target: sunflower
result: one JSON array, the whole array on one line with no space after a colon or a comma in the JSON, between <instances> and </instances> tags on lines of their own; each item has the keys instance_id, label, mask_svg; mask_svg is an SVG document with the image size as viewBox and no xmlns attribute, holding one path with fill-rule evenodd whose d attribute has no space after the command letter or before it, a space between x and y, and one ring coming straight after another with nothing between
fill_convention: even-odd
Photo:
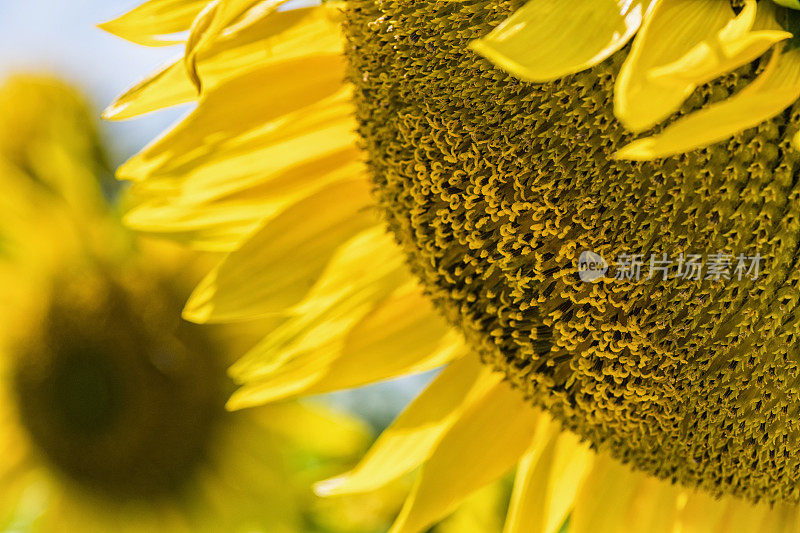
<instances>
[{"instance_id":1,"label":"sunflower","mask_svg":"<svg viewBox=\"0 0 800 533\"><path fill-rule=\"evenodd\" d=\"M109 119L125 119L178 103L198 102L188 116L120 168L118 176L133 182L130 225L228 255L198 285L183 313L190 320L207 324L283 315L287 320L235 363L229 372L241 386L227 404L234 409L378 381L443 366L441 373L381 436L356 469L317 486L321 494L364 493L414 471L417 480L391 533L424 532L474 492L518 465L505 531L794 531L798 525L798 336L800 193L797 186L800 74L798 3L742 0L530 0L352 0L303 9L279 9L283 1L227 0L188 2L152 0L103 27L136 43L159 44L184 37L184 55L123 94L105 113ZM648 257L652 275L637 276ZM613 257L616 276L605 275Z\"/></svg>"},{"instance_id":2,"label":"sunflower","mask_svg":"<svg viewBox=\"0 0 800 533\"><path fill-rule=\"evenodd\" d=\"M210 330L179 321L180 306L188 293L178 288L189 280L196 259L171 248L135 239L120 223L98 181L107 167L88 104L74 90L50 78L19 76L0 86L0 173L3 185L0 214L0 288L2 328L0 353L0 528L4 531L171 531L368 532L380 529L393 510L385 492L379 499L341 500L323 509L312 492L310 484L352 465L369 443L369 433L359 421L319 405L287 402L241 413L226 413L223 403L234 387L225 374L232 339L254 339L244 328ZM350 508L347 520L325 528L331 512Z\"/></svg>"}]
</instances>

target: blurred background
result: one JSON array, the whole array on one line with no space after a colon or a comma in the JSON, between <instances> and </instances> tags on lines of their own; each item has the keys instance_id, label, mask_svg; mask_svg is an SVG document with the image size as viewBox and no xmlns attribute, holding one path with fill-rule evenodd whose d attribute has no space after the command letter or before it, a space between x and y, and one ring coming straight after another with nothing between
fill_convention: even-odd
<instances>
[{"instance_id":1,"label":"blurred background","mask_svg":"<svg viewBox=\"0 0 800 533\"><path fill-rule=\"evenodd\" d=\"M170 258L166 267L155 272L147 263L159 244L141 243L119 226L118 198L123 187L112 180L113 170L190 110L188 105L127 122L103 122L99 117L104 107L143 76L182 54L178 48L144 48L109 35L96 27L139 4L141 0L5 0L0 3L0 152L0 255L6 263L0 262L0 319L20 314L36 325L26 338L21 329L2 333L6 351L11 340L26 347L35 363L32 367L0 358L0 511L0 531L109 531L107 515L85 520L105 507L71 489L73 478L104 465L92 459L104 451L85 449L86 435L46 426L48 416L105 416L91 410L105 390L94 387L108 377L98 374L98 360L68 353L69 373L78 368L86 390L63 390L63 380L76 384L74 374L62 375L61 354L40 357L52 343L56 350L80 337L85 326L72 318L83 313L92 318L97 310L69 307L85 298L96 303L115 291L130 292L134 304L145 289L131 286L128 277L170 285L169 270L187 278L180 252L159 250L156 255ZM267 493L279 500L272 508L255 499L258 517L264 509L281 510L290 525L273 531L381 531L397 510L404 486L395 494L379 494L378 501L339 505L309 500L311 482L351 468L374 438L433 376L428 374L314 398L322 410L296 411L293 405L266 414L267 422L231 422L225 431L235 439L244 439L236 423L255 435L268 434L272 452L283 457L281 469L257 470L240 464L227 468L236 472L252 472L252 485L271 478ZM252 486L234 488L217 478L194 501L207 502L214 491L237 496L236 531L261 531L238 522L254 509L240 509ZM228 450L221 441L214 441L214 468L222 469L249 448L241 443ZM81 271L80 287L60 287L63 272ZM119 508L112 508L114 528L123 531ZM93 339L89 333L86 342L116 343L114 335ZM283 485L290 479L306 483L296 491ZM267 453L258 437L252 454ZM235 531L227 526L209 526L208 531ZM493 493L481 500L492 503L503 498ZM71 464L81 454L90 459L86 464ZM115 333L113 320L98 329ZM160 446L167 449L171 443L168 430ZM138 518L149 513L124 508ZM108 472L89 472L99 480ZM110 491L107 478L100 492ZM107 445L115 452L125 446ZM62 398L79 400L74 406ZM17 283L22 275L28 284ZM237 336L235 331L220 336Z\"/></svg>"},{"instance_id":2,"label":"blurred background","mask_svg":"<svg viewBox=\"0 0 800 533\"><path fill-rule=\"evenodd\" d=\"M140 75L154 69L180 53L173 48L149 48L137 46L105 33L96 27L98 23L114 18L140 3L136 0L76 0L69 2L58 0L33 0L29 1L5 1L0 4L0 78L19 72L54 75L81 89L99 111L116 96L135 82ZM101 127L114 163L123 161L181 115L181 110L173 110L126 123L103 123Z\"/></svg>"}]
</instances>

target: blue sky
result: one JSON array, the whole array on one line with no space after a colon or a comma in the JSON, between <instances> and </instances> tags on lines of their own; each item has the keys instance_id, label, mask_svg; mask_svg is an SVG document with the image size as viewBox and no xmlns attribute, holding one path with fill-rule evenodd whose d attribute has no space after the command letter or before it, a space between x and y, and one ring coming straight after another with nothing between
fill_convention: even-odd
<instances>
[{"instance_id":1,"label":"blue sky","mask_svg":"<svg viewBox=\"0 0 800 533\"><path fill-rule=\"evenodd\" d=\"M180 54L180 50L173 48L147 48L138 46L107 34L94 26L98 23L113 18L140 2L140 0L1 0L0 5L0 78L15 72L38 72L55 74L83 88L99 111L120 93L142 76ZM171 111L123 123L104 123L116 160L121 160L130 155L178 117L182 111Z\"/></svg>"}]
</instances>

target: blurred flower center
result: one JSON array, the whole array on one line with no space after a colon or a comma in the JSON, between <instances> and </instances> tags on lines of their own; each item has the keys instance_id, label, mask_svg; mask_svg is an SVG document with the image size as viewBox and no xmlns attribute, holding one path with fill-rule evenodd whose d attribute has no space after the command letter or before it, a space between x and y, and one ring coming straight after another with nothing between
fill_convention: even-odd
<instances>
[{"instance_id":1,"label":"blurred flower center","mask_svg":"<svg viewBox=\"0 0 800 533\"><path fill-rule=\"evenodd\" d=\"M191 336L180 333L169 334L171 320L168 314L144 316L135 312L142 304L134 305L134 296L114 282L103 282L98 289L79 296L62 286L58 287L35 340L19 350L15 372L15 387L21 421L42 454L62 473L82 485L119 499L155 497L176 490L192 477L205 456L224 402L223 371L212 362L207 345L195 330Z\"/></svg>"}]
</instances>

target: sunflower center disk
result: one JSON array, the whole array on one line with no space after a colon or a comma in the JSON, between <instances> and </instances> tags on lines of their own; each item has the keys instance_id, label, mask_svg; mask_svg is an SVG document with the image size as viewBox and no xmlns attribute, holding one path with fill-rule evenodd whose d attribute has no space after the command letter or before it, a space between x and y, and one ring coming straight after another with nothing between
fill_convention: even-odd
<instances>
[{"instance_id":1,"label":"sunflower center disk","mask_svg":"<svg viewBox=\"0 0 800 533\"><path fill-rule=\"evenodd\" d=\"M550 84L526 84L506 75L466 49L469 41L485 35L524 2L409 0L348 2L347 46L361 132L382 207L389 225L440 308L462 330L486 363L503 370L513 385L591 443L647 472L712 491L774 501L799 501L797 474L800 469L800 408L798 250L800 195L796 178L799 155L789 147L800 120L797 105L774 120L710 148L652 163L617 162L612 154L632 139L613 117L613 85L626 50L593 70ZM750 66L697 91L681 112L702 108L739 90L754 78L757 66Z\"/></svg>"},{"instance_id":2,"label":"sunflower center disk","mask_svg":"<svg viewBox=\"0 0 800 533\"><path fill-rule=\"evenodd\" d=\"M171 493L189 479L205 456L224 402L221 372L208 358L207 350L199 351L176 335L162 333L173 314L143 315L150 311L119 285L109 281L79 295L64 287L57 288L52 304L34 340L19 350L15 381L20 419L37 448L52 465L73 481L109 497L119 499L143 499ZM198 335L194 330L192 337L195 343Z\"/></svg>"}]
</instances>

